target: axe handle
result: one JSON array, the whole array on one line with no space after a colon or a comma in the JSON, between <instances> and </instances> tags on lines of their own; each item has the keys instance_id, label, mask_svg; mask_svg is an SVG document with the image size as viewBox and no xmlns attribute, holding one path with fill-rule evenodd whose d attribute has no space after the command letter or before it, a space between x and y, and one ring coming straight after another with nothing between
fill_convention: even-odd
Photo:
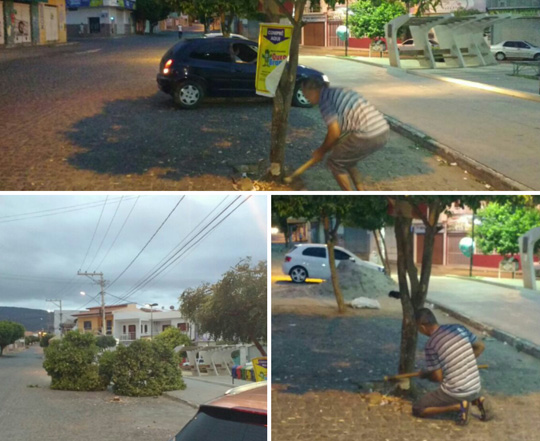
<instances>
[{"instance_id":1,"label":"axe handle","mask_svg":"<svg viewBox=\"0 0 540 441\"><path fill-rule=\"evenodd\" d=\"M313 158L311 158L301 166L297 169L287 178L292 179L293 179L302 174L308 169L319 161Z\"/></svg>"},{"instance_id":2,"label":"axe handle","mask_svg":"<svg viewBox=\"0 0 540 441\"><path fill-rule=\"evenodd\" d=\"M401 374L393 376L386 376L384 377L384 381L394 381L396 380L410 378L419 376L421 371L416 372ZM478 365L478 369L488 369L490 365L484 364L482 365Z\"/></svg>"}]
</instances>

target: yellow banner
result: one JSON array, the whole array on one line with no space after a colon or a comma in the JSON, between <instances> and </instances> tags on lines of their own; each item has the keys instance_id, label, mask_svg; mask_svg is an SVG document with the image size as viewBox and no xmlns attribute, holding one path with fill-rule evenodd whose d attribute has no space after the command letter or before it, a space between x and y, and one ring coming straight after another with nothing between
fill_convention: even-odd
<instances>
[{"instance_id":1,"label":"yellow banner","mask_svg":"<svg viewBox=\"0 0 540 441\"><path fill-rule=\"evenodd\" d=\"M256 78L256 93L263 96L274 97L278 85L289 55L293 26L289 25L273 24L261 24L260 28Z\"/></svg>"},{"instance_id":2,"label":"yellow banner","mask_svg":"<svg viewBox=\"0 0 540 441\"><path fill-rule=\"evenodd\" d=\"M253 368L255 373L255 381L263 381L267 379L267 357L262 357L258 358L252 359Z\"/></svg>"}]
</instances>

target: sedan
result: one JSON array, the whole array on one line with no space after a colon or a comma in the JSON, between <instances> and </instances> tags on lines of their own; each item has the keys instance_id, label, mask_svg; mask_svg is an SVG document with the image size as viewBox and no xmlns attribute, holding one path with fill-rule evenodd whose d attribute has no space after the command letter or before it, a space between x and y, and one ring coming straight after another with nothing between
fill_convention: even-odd
<instances>
[{"instance_id":1,"label":"sedan","mask_svg":"<svg viewBox=\"0 0 540 441\"><path fill-rule=\"evenodd\" d=\"M255 83L258 46L256 42L231 38L214 37L209 39L204 38L186 39L179 42L166 52L161 61L157 78L158 87L164 92L171 95L178 106L187 109L197 108L205 96L233 97L256 96ZM319 71L299 65L297 70L295 90L293 96L293 105L300 107L311 107L311 103L304 97L300 87L303 80L310 78L318 79L328 84L328 78Z\"/></svg>"},{"instance_id":2,"label":"sedan","mask_svg":"<svg viewBox=\"0 0 540 441\"><path fill-rule=\"evenodd\" d=\"M294 283L303 283L308 278L330 279L329 257L326 244L298 244L286 254L282 267L283 273L289 275ZM362 267L385 273L384 267L363 260L359 258L351 252L337 245L334 250L335 261L337 267L343 261L351 261Z\"/></svg>"},{"instance_id":3,"label":"sedan","mask_svg":"<svg viewBox=\"0 0 540 441\"><path fill-rule=\"evenodd\" d=\"M540 61L540 47L526 41L520 40L514 40L510 41L504 41L491 46L491 51L499 62L508 58L521 59L531 59L536 61Z\"/></svg>"}]
</instances>

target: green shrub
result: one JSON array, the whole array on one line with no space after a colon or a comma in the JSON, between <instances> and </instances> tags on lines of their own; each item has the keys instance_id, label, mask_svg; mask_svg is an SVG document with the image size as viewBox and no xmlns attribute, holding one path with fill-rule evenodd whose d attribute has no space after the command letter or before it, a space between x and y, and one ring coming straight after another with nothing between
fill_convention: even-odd
<instances>
[{"instance_id":1,"label":"green shrub","mask_svg":"<svg viewBox=\"0 0 540 441\"><path fill-rule=\"evenodd\" d=\"M134 396L159 396L166 390L184 389L185 387L174 351L161 341L138 340L127 346L120 345L117 349L114 362L112 379L114 392L121 395Z\"/></svg>"},{"instance_id":2,"label":"green shrub","mask_svg":"<svg viewBox=\"0 0 540 441\"><path fill-rule=\"evenodd\" d=\"M99 358L99 374L103 379L108 386L111 383L113 375L113 369L116 355L116 351L103 351Z\"/></svg>"},{"instance_id":3,"label":"green shrub","mask_svg":"<svg viewBox=\"0 0 540 441\"><path fill-rule=\"evenodd\" d=\"M40 347L41 347L45 348L49 346L50 342L51 339L55 337L55 335L53 334L44 334L40 339Z\"/></svg>"},{"instance_id":4,"label":"green shrub","mask_svg":"<svg viewBox=\"0 0 540 441\"><path fill-rule=\"evenodd\" d=\"M98 336L97 339L96 343L99 348L105 349L111 347L115 347L116 345L116 339L112 336Z\"/></svg>"},{"instance_id":5,"label":"green shrub","mask_svg":"<svg viewBox=\"0 0 540 441\"><path fill-rule=\"evenodd\" d=\"M96 344L96 340L94 336L90 334L82 334L71 330L62 340L53 340L48 347L44 348L45 358L43 366L51 378L51 388L62 390L88 391L105 390L108 384L106 379L99 375L99 368L97 362L97 355L99 350Z\"/></svg>"}]
</instances>

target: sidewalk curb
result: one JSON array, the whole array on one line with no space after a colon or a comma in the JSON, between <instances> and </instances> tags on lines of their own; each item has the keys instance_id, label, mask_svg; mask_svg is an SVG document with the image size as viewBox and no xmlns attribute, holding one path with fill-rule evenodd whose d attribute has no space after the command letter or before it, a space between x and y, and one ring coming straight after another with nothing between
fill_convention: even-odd
<instances>
[{"instance_id":1,"label":"sidewalk curb","mask_svg":"<svg viewBox=\"0 0 540 441\"><path fill-rule=\"evenodd\" d=\"M489 167L437 141L426 134L407 124L402 122L391 116L385 115L392 129L397 132L420 144L422 147L442 157L450 163L455 163L473 176L487 183L498 190L521 191L533 191L535 190L504 175Z\"/></svg>"},{"instance_id":2,"label":"sidewalk curb","mask_svg":"<svg viewBox=\"0 0 540 441\"><path fill-rule=\"evenodd\" d=\"M232 388L236 387L231 381L231 384L230 384L222 382L218 382L204 379L200 378L192 377L187 377L187 376L182 378L187 379L203 382L209 384L219 385L222 386L226 386Z\"/></svg>"},{"instance_id":3,"label":"sidewalk curb","mask_svg":"<svg viewBox=\"0 0 540 441\"><path fill-rule=\"evenodd\" d=\"M466 315L457 312L437 302L435 302L428 299L426 300L434 305L434 307L448 314L470 326L485 332L494 338L504 343L506 343L514 347L517 351L525 353L540 360L540 347L527 340L515 336L504 331L499 330L479 322Z\"/></svg>"},{"instance_id":4,"label":"sidewalk curb","mask_svg":"<svg viewBox=\"0 0 540 441\"><path fill-rule=\"evenodd\" d=\"M400 121L392 116L385 115L392 129L398 133L414 141L424 148L442 157L450 163L456 163L461 168L465 170L473 176L485 182L498 190L515 191L533 191L535 190L504 175L489 167L435 140L428 135L409 125ZM391 67L363 60L353 59L341 56L328 55L328 57L342 59L365 64L386 69ZM406 72L410 73L408 69ZM540 102L540 95L538 99Z\"/></svg>"},{"instance_id":5,"label":"sidewalk curb","mask_svg":"<svg viewBox=\"0 0 540 441\"><path fill-rule=\"evenodd\" d=\"M518 287L502 283L503 282L498 282L487 280L478 279L473 277L472 278L464 276L456 275L448 275L445 277L449 277L464 280L482 283L509 289L515 289L519 291L520 287Z\"/></svg>"},{"instance_id":6,"label":"sidewalk curb","mask_svg":"<svg viewBox=\"0 0 540 441\"><path fill-rule=\"evenodd\" d=\"M196 404L189 401L173 395L168 392L164 392L163 395L165 397L171 400L179 402L187 405L195 409L198 409L199 407L200 406Z\"/></svg>"}]
</instances>

